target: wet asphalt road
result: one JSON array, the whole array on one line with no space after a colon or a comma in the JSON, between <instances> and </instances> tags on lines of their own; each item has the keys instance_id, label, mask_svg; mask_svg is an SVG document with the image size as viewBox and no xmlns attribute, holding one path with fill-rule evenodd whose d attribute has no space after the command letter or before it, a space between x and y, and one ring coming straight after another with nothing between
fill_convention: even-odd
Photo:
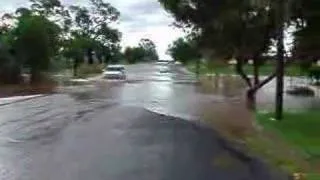
<instances>
[{"instance_id":1,"label":"wet asphalt road","mask_svg":"<svg viewBox=\"0 0 320 180\"><path fill-rule=\"evenodd\" d=\"M134 180L228 180L279 179L271 176L267 167L258 160L249 158L236 151L213 131L198 124L195 120L199 115L201 107L214 99L222 101L225 97L218 95L208 95L201 93L195 85L193 76L180 71L175 67L167 67L151 64L128 66L128 82L99 82L91 85L71 87L63 93L55 94L0 107L0 179L13 180ZM221 161L221 157L227 156L229 160Z\"/></svg>"}]
</instances>

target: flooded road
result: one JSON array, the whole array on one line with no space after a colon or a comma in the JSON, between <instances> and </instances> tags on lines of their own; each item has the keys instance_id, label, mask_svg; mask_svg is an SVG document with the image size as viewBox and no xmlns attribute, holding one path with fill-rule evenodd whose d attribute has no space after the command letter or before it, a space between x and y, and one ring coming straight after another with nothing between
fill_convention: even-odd
<instances>
[{"instance_id":1,"label":"flooded road","mask_svg":"<svg viewBox=\"0 0 320 180\"><path fill-rule=\"evenodd\" d=\"M273 177L266 166L258 160L249 158L234 150L213 131L197 124L195 120L201 117L202 107L212 103L219 104L227 98L232 98L233 93L225 93L214 95L202 92L196 84L193 75L180 71L179 67L150 64L140 64L127 67L128 75L128 82L113 82L99 81L89 85L69 87L59 93L10 104L0 106L0 179L13 180L88 180L187 180L232 179L236 180L273 179L282 179ZM215 160L227 154L233 160L228 167L219 165Z\"/></svg>"}]
</instances>

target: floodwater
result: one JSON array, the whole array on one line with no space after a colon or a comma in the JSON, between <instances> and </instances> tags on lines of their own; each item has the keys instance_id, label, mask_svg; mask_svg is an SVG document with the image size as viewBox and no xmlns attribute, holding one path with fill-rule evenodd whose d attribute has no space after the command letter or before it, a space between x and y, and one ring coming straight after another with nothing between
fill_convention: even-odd
<instances>
[{"instance_id":1,"label":"floodwater","mask_svg":"<svg viewBox=\"0 0 320 180\"><path fill-rule=\"evenodd\" d=\"M218 113L222 103L229 101L240 101L244 86L236 79L219 79L213 80L219 88L213 88L214 93L198 86L193 75L184 71L182 67L171 65L139 64L127 66L128 78L127 82L109 82L102 80L81 86L71 86L60 89L58 93L34 98L0 106L0 179L13 180L53 180L60 179L67 180L96 179L131 180L140 179L187 180L197 179L201 180L214 179L240 179L281 179L271 177L267 167L257 160L243 157L233 150L232 152L214 131L197 124L197 120L203 117L204 107L208 107ZM227 154L235 160L232 166L228 168L216 166L214 161L223 154ZM266 89L266 94L261 93L261 106L271 104L273 92ZM302 99L296 104L307 103L303 108L313 107L313 103L309 104L309 100ZM301 108L295 105L291 108ZM287 103L286 107L292 106Z\"/></svg>"}]
</instances>

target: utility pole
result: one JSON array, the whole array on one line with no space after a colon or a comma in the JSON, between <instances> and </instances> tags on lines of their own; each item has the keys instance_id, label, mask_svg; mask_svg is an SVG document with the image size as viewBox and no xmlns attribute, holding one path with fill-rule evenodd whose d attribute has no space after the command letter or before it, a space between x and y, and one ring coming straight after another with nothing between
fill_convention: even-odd
<instances>
[{"instance_id":1,"label":"utility pole","mask_svg":"<svg viewBox=\"0 0 320 180\"><path fill-rule=\"evenodd\" d=\"M275 119L278 120L282 120L283 118L283 102L284 82L284 54L285 51L284 46L284 22L285 4L285 0L279 0L277 4L278 24L277 45L277 53L276 74L276 100L275 115Z\"/></svg>"}]
</instances>

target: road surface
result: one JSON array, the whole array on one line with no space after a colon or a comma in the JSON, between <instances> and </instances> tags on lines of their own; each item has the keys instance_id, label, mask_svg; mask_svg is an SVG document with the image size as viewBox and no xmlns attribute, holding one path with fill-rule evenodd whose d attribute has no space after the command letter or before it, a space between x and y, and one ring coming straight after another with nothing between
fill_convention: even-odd
<instances>
[{"instance_id":1,"label":"road surface","mask_svg":"<svg viewBox=\"0 0 320 180\"><path fill-rule=\"evenodd\" d=\"M193 76L185 73L174 66L161 66L153 64L141 64L128 67L128 82L116 82L108 83L103 81L90 85L71 87L63 92L6 105L0 107L0 179L13 180L137 180L247 180L258 180L282 179L270 172L268 167L255 158L250 158L235 150L214 131L199 124L196 120L199 115L201 107L212 100L223 101L224 96L203 94L195 84Z\"/></svg>"}]
</instances>

